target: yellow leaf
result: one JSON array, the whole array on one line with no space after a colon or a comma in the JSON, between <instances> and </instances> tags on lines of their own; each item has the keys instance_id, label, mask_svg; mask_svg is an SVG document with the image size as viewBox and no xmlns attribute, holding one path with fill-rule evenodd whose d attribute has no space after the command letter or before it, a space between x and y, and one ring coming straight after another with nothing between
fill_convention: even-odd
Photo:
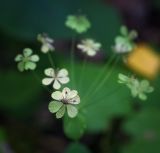
<instances>
[{"instance_id":1,"label":"yellow leaf","mask_svg":"<svg viewBox=\"0 0 160 153\"><path fill-rule=\"evenodd\" d=\"M159 71L160 65L160 57L152 48L145 44L140 44L128 55L127 60L127 66L139 74L144 76L145 77L152 79L156 77Z\"/></svg>"}]
</instances>

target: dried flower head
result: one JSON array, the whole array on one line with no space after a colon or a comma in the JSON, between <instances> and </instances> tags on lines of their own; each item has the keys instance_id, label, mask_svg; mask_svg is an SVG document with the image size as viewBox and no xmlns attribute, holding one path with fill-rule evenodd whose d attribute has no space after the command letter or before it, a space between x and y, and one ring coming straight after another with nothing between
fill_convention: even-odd
<instances>
[{"instance_id":1,"label":"dried flower head","mask_svg":"<svg viewBox=\"0 0 160 153\"><path fill-rule=\"evenodd\" d=\"M67 110L68 116L72 118L76 117L78 113L78 111L76 107L73 105L76 105L80 103L80 98L77 91L75 90L71 90L67 87L63 89L62 92L58 91L56 91L52 93L52 98L55 100L49 103L49 109L51 113L56 113L56 118L62 118L64 115L67 108Z\"/></svg>"}]
</instances>

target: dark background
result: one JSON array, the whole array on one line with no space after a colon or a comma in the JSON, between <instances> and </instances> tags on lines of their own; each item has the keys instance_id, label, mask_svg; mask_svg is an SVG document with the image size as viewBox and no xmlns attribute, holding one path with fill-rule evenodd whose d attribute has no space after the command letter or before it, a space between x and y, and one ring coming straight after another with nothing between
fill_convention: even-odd
<instances>
[{"instance_id":1,"label":"dark background","mask_svg":"<svg viewBox=\"0 0 160 153\"><path fill-rule=\"evenodd\" d=\"M92 27L83 37L92 37L101 42L103 46L103 53L95 57L92 63L102 63L104 59L109 58L110 48L114 43L114 38L119 32L120 26L124 24L130 29L136 29L140 35L136 42L144 42L154 47L157 52L160 52L160 0L107 0L105 1L99 0L29 0L0 0L0 147L3 153L63 153L72 141L67 138L63 132L62 120L56 120L54 116L48 112L48 104L50 98L30 72L21 73L17 71L14 57L21 52L23 48L28 47L34 48L36 53L39 54L39 49L40 45L36 40L37 34L45 32L55 39L55 45L57 49L55 55L58 55L55 59L56 65L61 64L61 58L68 58L67 51L69 50L70 42L73 33L65 27L64 23L67 15L76 13L80 11L90 19ZM127 113L122 116L118 114L116 117L111 115L112 119L106 119L107 125L105 130L98 132L90 132L90 130L84 135L80 141L92 151L90 152L99 153L156 153L160 152L160 101L160 89L159 91L160 80L158 76L153 82L155 86L156 90L150 97L148 101L140 104L133 104L134 100L131 101L132 110ZM37 71L41 78L43 70L48 63L43 56ZM114 107L123 107L122 112L127 112L128 104L123 103L121 106L117 105ZM82 56L77 56L77 61L81 61ZM94 124L100 124L96 120ZM88 152L84 149L83 153ZM82 37L80 36L77 41Z\"/></svg>"}]
</instances>

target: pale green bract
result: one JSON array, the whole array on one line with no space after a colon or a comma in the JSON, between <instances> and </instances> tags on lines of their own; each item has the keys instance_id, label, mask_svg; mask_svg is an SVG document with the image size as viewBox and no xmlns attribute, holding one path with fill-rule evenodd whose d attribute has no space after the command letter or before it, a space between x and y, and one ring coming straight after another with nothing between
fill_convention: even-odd
<instances>
[{"instance_id":1,"label":"pale green bract","mask_svg":"<svg viewBox=\"0 0 160 153\"><path fill-rule=\"evenodd\" d=\"M113 51L116 53L121 53L119 54L123 53L127 53L132 51L135 46L134 40L137 36L137 32L133 30L129 32L127 28L124 26L123 25L120 29L120 34L122 35L117 36L115 39L115 45L113 47Z\"/></svg>"},{"instance_id":2,"label":"pale green bract","mask_svg":"<svg viewBox=\"0 0 160 153\"><path fill-rule=\"evenodd\" d=\"M66 111L68 115L71 119L72 118L76 117L78 113L78 109L74 106L80 103L80 98L77 91L75 90L70 90L70 89L66 87L61 91L63 92L57 91L53 92L52 95L51 95L54 100L50 102L48 107L50 112L52 113L56 113L56 118L58 119L63 117Z\"/></svg>"},{"instance_id":3,"label":"pale green bract","mask_svg":"<svg viewBox=\"0 0 160 153\"><path fill-rule=\"evenodd\" d=\"M15 61L18 62L17 66L19 71L23 72L25 70L34 70L36 67L36 62L40 61L39 60L39 56L35 54L33 55L32 56L33 51L29 48L25 48L23 51L23 54L19 54L15 57Z\"/></svg>"},{"instance_id":4,"label":"pale green bract","mask_svg":"<svg viewBox=\"0 0 160 153\"><path fill-rule=\"evenodd\" d=\"M131 93L133 97L137 97L142 100L147 100L147 95L145 94L150 93L154 91L154 88L151 86L150 85L148 80L143 80L139 81L139 80L133 77L129 77L123 74L119 74L118 78L119 78L118 82L126 85L131 91Z\"/></svg>"},{"instance_id":5,"label":"pale green bract","mask_svg":"<svg viewBox=\"0 0 160 153\"><path fill-rule=\"evenodd\" d=\"M90 22L89 21L86 16L80 15L75 16L77 15L69 15L67 18L66 22L65 23L66 26L71 29L76 31L76 32L80 34L86 32L91 26Z\"/></svg>"},{"instance_id":6,"label":"pale green bract","mask_svg":"<svg viewBox=\"0 0 160 153\"><path fill-rule=\"evenodd\" d=\"M68 72L66 68L65 70L64 68L59 70L55 70L52 68L48 68L44 70L44 72L47 77L42 80L42 84L45 85L49 85L53 83L53 85L52 85L54 89L59 89L61 88L61 84L65 84L69 82L70 80L68 76Z\"/></svg>"},{"instance_id":7,"label":"pale green bract","mask_svg":"<svg viewBox=\"0 0 160 153\"><path fill-rule=\"evenodd\" d=\"M87 54L89 56L95 56L98 51L100 50L101 46L101 44L97 42L96 43L93 39L87 38L89 39L85 39L81 41L82 42L78 44L77 47L79 49L83 52Z\"/></svg>"},{"instance_id":8,"label":"pale green bract","mask_svg":"<svg viewBox=\"0 0 160 153\"><path fill-rule=\"evenodd\" d=\"M46 34L38 34L37 38L39 42L41 42L42 43L41 50L43 53L48 53L50 51L54 51L55 49L53 45L54 41L54 40L47 36L49 35Z\"/></svg>"}]
</instances>

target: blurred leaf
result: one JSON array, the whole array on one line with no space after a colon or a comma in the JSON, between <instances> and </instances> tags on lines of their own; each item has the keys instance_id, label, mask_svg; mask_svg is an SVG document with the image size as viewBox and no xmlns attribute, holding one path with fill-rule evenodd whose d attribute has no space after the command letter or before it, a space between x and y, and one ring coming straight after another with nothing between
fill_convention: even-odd
<instances>
[{"instance_id":1,"label":"blurred leaf","mask_svg":"<svg viewBox=\"0 0 160 153\"><path fill-rule=\"evenodd\" d=\"M160 111L156 108L149 108L147 109L143 109L141 112L137 113L128 120L124 126L124 128L128 134L129 134L132 136L132 140L130 144L124 148L124 149L123 153L155 153L160 152L160 145L159 147L160 141L160 118L159 120L160 115Z\"/></svg>"},{"instance_id":2,"label":"blurred leaf","mask_svg":"<svg viewBox=\"0 0 160 153\"><path fill-rule=\"evenodd\" d=\"M108 68L98 83L98 85L93 88L91 92L83 102L83 96L88 92L88 88L92 85L97 78L99 74L100 72L101 74L101 67L95 66L96 65L92 66L87 66L86 70L85 70L83 83L80 90L80 95L82 98L81 104L85 103L86 107L82 108L82 112L84 111L86 117L86 121L88 129L89 130L98 131L103 129L108 126L111 119L117 116L121 116L125 115L131 111L130 97L130 93L127 90L117 83L118 77L119 72L123 72L123 69L119 69L115 68L112 72L112 68ZM109 73L111 73L107 80L102 86L95 94L94 92L95 90L101 82L108 74ZM91 93L93 92L94 94Z\"/></svg>"},{"instance_id":3,"label":"blurred leaf","mask_svg":"<svg viewBox=\"0 0 160 153\"><path fill-rule=\"evenodd\" d=\"M64 131L67 136L72 139L77 140L83 135L84 131L86 128L86 124L84 120L83 116L79 115L78 116L74 118L70 118L66 115L64 119Z\"/></svg>"},{"instance_id":4,"label":"blurred leaf","mask_svg":"<svg viewBox=\"0 0 160 153\"><path fill-rule=\"evenodd\" d=\"M19 39L26 40L35 40L38 33L44 32L49 33L52 37L57 38L70 38L73 34L72 30L68 29L65 25L66 17L71 14L77 14L80 9L83 15L85 13L91 22L91 30L84 36L91 37L96 39L104 44L108 44L108 50L110 47L112 43L113 45L113 40L119 30L121 24L120 17L114 8L106 3L103 3L103 1L97 0L88 1L84 0L72 0L64 1L60 0L58 1L48 0L42 1L44 0L22 0L24 1L19 0L9 1L11 0L6 0L0 3L0 8L1 12L0 15L0 28L6 33Z\"/></svg>"},{"instance_id":5,"label":"blurred leaf","mask_svg":"<svg viewBox=\"0 0 160 153\"><path fill-rule=\"evenodd\" d=\"M1 126L0 129L0 142L4 142L5 141L7 136L6 137L6 132L5 131Z\"/></svg>"},{"instance_id":6,"label":"blurred leaf","mask_svg":"<svg viewBox=\"0 0 160 153\"><path fill-rule=\"evenodd\" d=\"M2 111L4 109L6 112L11 113L24 115L30 113L31 113L32 110L34 110L37 100L33 102L33 100L37 99L39 94L41 90L41 86L34 77L31 73L26 73L22 74L18 72L11 71L9 72L1 72L0 75L0 83L2 88L0 90L1 94L0 99L0 106Z\"/></svg>"},{"instance_id":7,"label":"blurred leaf","mask_svg":"<svg viewBox=\"0 0 160 153\"><path fill-rule=\"evenodd\" d=\"M73 80L74 83L74 79L71 79L71 83L67 85L71 87L71 89L76 89L79 93L81 99L81 103L79 105L79 111L78 116L80 115L84 116L87 127L87 130L90 131L97 132L104 129L109 126L111 119L118 116L123 116L127 114L131 111L132 107L130 99L130 94L128 90L119 84L117 83L118 77L119 72L123 73L125 71L124 70L117 67L113 68L113 72L111 67L110 66L102 76L101 80L98 83L92 90L91 87L96 82L97 78L102 71L102 69L103 65L89 64L87 63L82 73L82 64L75 64L74 67L75 82L75 86L71 86ZM109 73L111 73L110 77L107 80L102 86L96 93L94 93L96 88L97 88L100 83ZM71 131L74 129L70 129ZM71 122L74 124L76 123ZM67 66L67 64L64 65Z\"/></svg>"},{"instance_id":8,"label":"blurred leaf","mask_svg":"<svg viewBox=\"0 0 160 153\"><path fill-rule=\"evenodd\" d=\"M156 0L152 1L152 2L154 6L155 7L159 9L160 9L160 1L159 0Z\"/></svg>"},{"instance_id":9,"label":"blurred leaf","mask_svg":"<svg viewBox=\"0 0 160 153\"><path fill-rule=\"evenodd\" d=\"M91 153L89 149L88 151L88 148L85 148L87 147L82 144L78 143L73 143L69 145L65 152L66 153Z\"/></svg>"},{"instance_id":10,"label":"blurred leaf","mask_svg":"<svg viewBox=\"0 0 160 153\"><path fill-rule=\"evenodd\" d=\"M141 107L151 108L155 108L155 107L160 109L160 101L159 103L160 99L160 86L159 88L160 84L160 77L156 77L158 78L152 82L152 87L153 85L154 89L153 93L149 94L148 97L147 101L144 103L139 103L143 106Z\"/></svg>"}]
</instances>

